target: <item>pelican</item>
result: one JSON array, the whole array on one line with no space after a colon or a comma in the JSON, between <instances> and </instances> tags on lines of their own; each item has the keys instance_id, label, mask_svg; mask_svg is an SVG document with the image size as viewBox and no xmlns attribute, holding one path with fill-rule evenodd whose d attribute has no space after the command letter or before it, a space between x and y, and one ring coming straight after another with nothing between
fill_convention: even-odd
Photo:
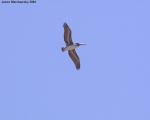
<instances>
[{"instance_id":1,"label":"pelican","mask_svg":"<svg viewBox=\"0 0 150 120\"><path fill-rule=\"evenodd\" d=\"M79 70L80 68L80 59L77 54L75 50L77 48L81 45L85 45L86 44L74 43L73 44L71 33L72 35L71 30L67 24L68 23L64 23L63 25L64 29L64 40L66 44L66 47L62 47L62 52L68 51L68 53L70 57L75 65L76 69Z\"/></svg>"}]
</instances>

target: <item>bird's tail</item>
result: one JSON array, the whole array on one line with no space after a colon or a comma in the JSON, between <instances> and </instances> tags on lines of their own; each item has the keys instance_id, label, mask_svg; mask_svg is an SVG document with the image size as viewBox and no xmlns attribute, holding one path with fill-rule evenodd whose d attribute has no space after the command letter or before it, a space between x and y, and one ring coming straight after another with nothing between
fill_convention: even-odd
<instances>
[{"instance_id":1,"label":"bird's tail","mask_svg":"<svg viewBox=\"0 0 150 120\"><path fill-rule=\"evenodd\" d=\"M63 47L61 49L63 53L65 50L65 48Z\"/></svg>"}]
</instances>

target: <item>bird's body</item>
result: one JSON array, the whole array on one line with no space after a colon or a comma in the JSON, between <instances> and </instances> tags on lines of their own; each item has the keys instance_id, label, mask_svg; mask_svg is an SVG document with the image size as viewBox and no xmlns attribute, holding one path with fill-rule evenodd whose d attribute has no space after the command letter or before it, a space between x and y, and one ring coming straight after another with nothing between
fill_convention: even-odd
<instances>
[{"instance_id":1,"label":"bird's body","mask_svg":"<svg viewBox=\"0 0 150 120\"><path fill-rule=\"evenodd\" d=\"M73 44L74 45L65 46L67 47L62 47L62 51L65 52L63 51L67 51L75 49L79 47L79 45Z\"/></svg>"},{"instance_id":2,"label":"bird's body","mask_svg":"<svg viewBox=\"0 0 150 120\"><path fill-rule=\"evenodd\" d=\"M71 31L68 25L66 24L68 23L64 23L63 28L64 26L64 40L66 44L66 47L62 47L62 51L65 52L63 51L68 51L68 53L70 57L74 63L76 67L77 70L80 69L80 60L75 50L77 48L81 45L85 45L86 44L74 43L73 44L71 33Z\"/></svg>"}]
</instances>

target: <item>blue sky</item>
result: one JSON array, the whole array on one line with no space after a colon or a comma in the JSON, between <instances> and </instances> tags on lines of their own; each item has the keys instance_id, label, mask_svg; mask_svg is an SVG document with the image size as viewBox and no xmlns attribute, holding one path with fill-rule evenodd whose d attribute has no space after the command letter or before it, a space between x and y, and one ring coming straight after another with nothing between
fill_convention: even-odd
<instances>
[{"instance_id":1,"label":"blue sky","mask_svg":"<svg viewBox=\"0 0 150 120\"><path fill-rule=\"evenodd\" d=\"M37 0L37 4L0 4L0 53L1 57L0 68L0 119L3 120L150 120L150 46L150 15L149 17L150 6L149 8L150 0L91 0L71 0ZM87 45L79 48L77 52L80 57L81 63L81 68L78 72L74 66L67 53L62 53L61 49L65 44L63 40L63 28L62 26L64 22L68 23L72 30L72 35L74 42L86 43Z\"/></svg>"}]
</instances>

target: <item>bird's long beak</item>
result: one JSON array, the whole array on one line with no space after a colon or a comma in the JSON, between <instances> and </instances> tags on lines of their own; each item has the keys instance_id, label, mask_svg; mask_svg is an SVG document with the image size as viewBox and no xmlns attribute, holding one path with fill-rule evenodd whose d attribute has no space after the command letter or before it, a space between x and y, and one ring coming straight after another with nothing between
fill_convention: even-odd
<instances>
[{"instance_id":1,"label":"bird's long beak","mask_svg":"<svg viewBox=\"0 0 150 120\"><path fill-rule=\"evenodd\" d=\"M85 44L78 44L81 45L87 45Z\"/></svg>"}]
</instances>

